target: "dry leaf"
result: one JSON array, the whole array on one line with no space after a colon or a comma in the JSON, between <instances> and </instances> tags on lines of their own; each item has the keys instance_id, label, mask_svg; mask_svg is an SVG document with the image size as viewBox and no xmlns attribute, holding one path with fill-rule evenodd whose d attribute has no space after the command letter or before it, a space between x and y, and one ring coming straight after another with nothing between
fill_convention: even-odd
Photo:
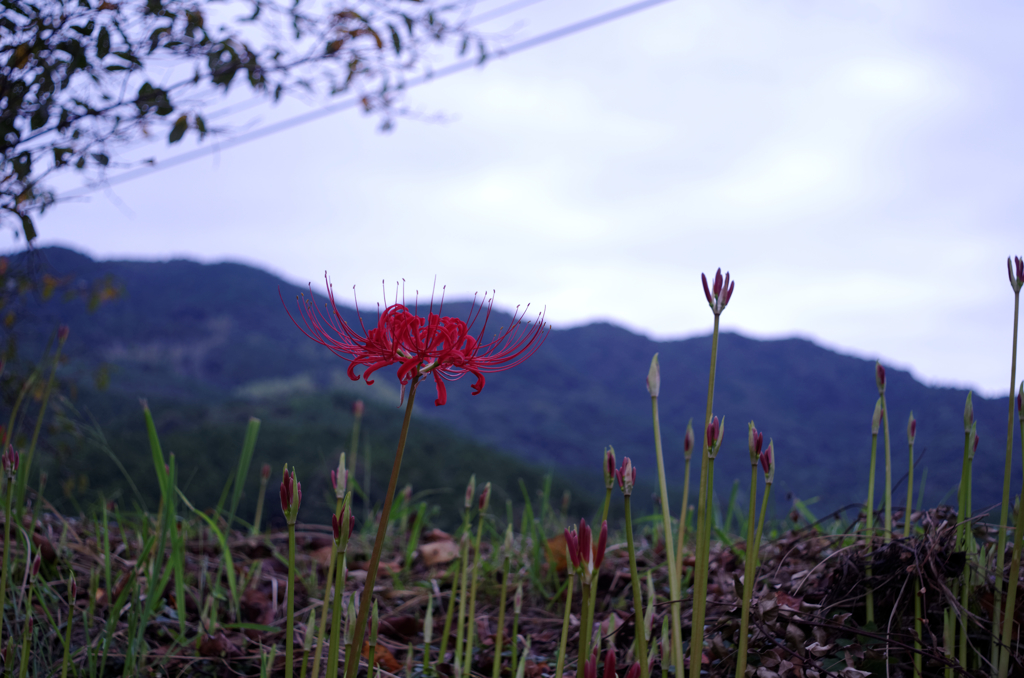
<instances>
[{"instance_id":1,"label":"dry leaf","mask_svg":"<svg viewBox=\"0 0 1024 678\"><path fill-rule=\"evenodd\" d=\"M459 549L457 544L450 538L446 540L437 540L422 544L419 548L420 555L425 565L429 567L446 564L454 560L459 554Z\"/></svg>"}]
</instances>

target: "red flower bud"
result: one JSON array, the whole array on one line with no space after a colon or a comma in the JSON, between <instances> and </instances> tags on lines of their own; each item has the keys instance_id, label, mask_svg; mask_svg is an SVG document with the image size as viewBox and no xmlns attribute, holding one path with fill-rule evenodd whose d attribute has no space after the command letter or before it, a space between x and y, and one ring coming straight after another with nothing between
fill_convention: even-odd
<instances>
[{"instance_id":1,"label":"red flower bud","mask_svg":"<svg viewBox=\"0 0 1024 678\"><path fill-rule=\"evenodd\" d=\"M597 544L597 547L593 557L595 570L599 569L604 557L607 545L607 540L608 532L607 521L603 521Z\"/></svg>"},{"instance_id":2,"label":"red flower bud","mask_svg":"<svg viewBox=\"0 0 1024 678\"><path fill-rule=\"evenodd\" d=\"M64 324L59 326L57 333L58 340L62 343L66 341L69 335L69 326Z\"/></svg>"},{"instance_id":3,"label":"red flower bud","mask_svg":"<svg viewBox=\"0 0 1024 678\"><path fill-rule=\"evenodd\" d=\"M353 404L353 415L357 418L362 417L364 412L364 404L361 399L357 399Z\"/></svg>"},{"instance_id":4,"label":"red flower bud","mask_svg":"<svg viewBox=\"0 0 1024 678\"><path fill-rule=\"evenodd\" d=\"M607 652L604 661L604 678L616 678L616 655L614 647L610 647Z\"/></svg>"},{"instance_id":5,"label":"red flower bud","mask_svg":"<svg viewBox=\"0 0 1024 678\"><path fill-rule=\"evenodd\" d=\"M633 466L629 457L624 457L621 468L615 471L615 476L622 491L625 496L631 496L635 484L636 474L636 470Z\"/></svg>"},{"instance_id":6,"label":"red flower bud","mask_svg":"<svg viewBox=\"0 0 1024 678\"><path fill-rule=\"evenodd\" d=\"M575 527L571 528L566 528L564 534L567 546L567 550L571 561L575 569L580 568L579 548L578 539Z\"/></svg>"},{"instance_id":7,"label":"red flower bud","mask_svg":"<svg viewBox=\"0 0 1024 678\"><path fill-rule=\"evenodd\" d=\"M884 367L876 360L875 370L876 384L880 393L884 393L886 384L886 372Z\"/></svg>"},{"instance_id":8,"label":"red flower bud","mask_svg":"<svg viewBox=\"0 0 1024 678\"><path fill-rule=\"evenodd\" d=\"M706 298L715 315L719 315L729 303L735 286L735 282L730 282L730 275L728 271L723 279L720 267L716 272L713 287L709 290L706 276L702 273L702 282Z\"/></svg>"},{"instance_id":9,"label":"red flower bud","mask_svg":"<svg viewBox=\"0 0 1024 678\"><path fill-rule=\"evenodd\" d=\"M684 454L687 459L689 459L692 452L695 440L695 437L692 425L692 418L688 424L684 438Z\"/></svg>"},{"instance_id":10,"label":"red flower bud","mask_svg":"<svg viewBox=\"0 0 1024 678\"><path fill-rule=\"evenodd\" d=\"M909 444L913 444L915 440L916 436L916 432L917 424L912 411L911 411L909 419L907 431Z\"/></svg>"},{"instance_id":11,"label":"red flower bud","mask_svg":"<svg viewBox=\"0 0 1024 678\"><path fill-rule=\"evenodd\" d=\"M611 489L616 479L616 459L614 450L611 445L604 450L604 476L606 487L606 489Z\"/></svg>"},{"instance_id":12,"label":"red flower bud","mask_svg":"<svg viewBox=\"0 0 1024 678\"><path fill-rule=\"evenodd\" d=\"M478 507L481 512L486 511L488 507L491 493L491 482L486 483L479 496Z\"/></svg>"},{"instance_id":13,"label":"red flower bud","mask_svg":"<svg viewBox=\"0 0 1024 678\"><path fill-rule=\"evenodd\" d=\"M641 668L639 662L635 662L627 671L624 678L638 678L640 674L640 670Z\"/></svg>"},{"instance_id":14,"label":"red flower bud","mask_svg":"<svg viewBox=\"0 0 1024 678\"><path fill-rule=\"evenodd\" d=\"M713 449L718 438L719 428L719 420L717 416L706 426L705 436L706 434L706 443L709 450Z\"/></svg>"},{"instance_id":15,"label":"red flower bud","mask_svg":"<svg viewBox=\"0 0 1024 678\"><path fill-rule=\"evenodd\" d=\"M584 678L597 678L597 659L596 655L593 655L585 661L583 673Z\"/></svg>"},{"instance_id":16,"label":"red flower bud","mask_svg":"<svg viewBox=\"0 0 1024 678\"><path fill-rule=\"evenodd\" d=\"M467 486L464 501L464 508L467 510L471 509L474 500L476 483L475 474L472 474Z\"/></svg>"},{"instance_id":17,"label":"red flower bud","mask_svg":"<svg viewBox=\"0 0 1024 678\"><path fill-rule=\"evenodd\" d=\"M270 464L264 463L261 468L260 476L263 481L268 481L270 477L272 470Z\"/></svg>"}]
</instances>

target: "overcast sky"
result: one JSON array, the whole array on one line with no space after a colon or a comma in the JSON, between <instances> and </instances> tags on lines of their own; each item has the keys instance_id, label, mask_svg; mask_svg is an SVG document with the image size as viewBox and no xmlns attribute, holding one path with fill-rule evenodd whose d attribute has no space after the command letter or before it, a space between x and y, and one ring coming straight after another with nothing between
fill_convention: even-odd
<instances>
[{"instance_id":1,"label":"overcast sky","mask_svg":"<svg viewBox=\"0 0 1024 678\"><path fill-rule=\"evenodd\" d=\"M320 282L326 269L344 299L354 283L365 301L377 301L382 278L427 291L435 277L453 296L496 288L499 306L543 305L556 327L607 319L660 339L707 333L713 320L700 288L700 273L730 269L738 285L722 326L758 337L808 336L829 347L911 369L925 383L971 386L990 396L1008 392L1014 298L1005 271L1006 255L1024 253L1024 42L1020 38L1024 7L1016 3L677 0L410 91L406 102L426 114L444 114L446 122L400 120L395 132L380 134L375 120L352 110L55 208L38 221L39 244L66 244L99 258L231 260L258 265L297 283ZM629 0L543 0L480 27L505 34L506 44L624 5ZM226 121L239 131L308 110L320 101L255 108ZM186 149L157 146L132 152L164 158ZM507 0L479 2L479 13L503 5Z\"/></svg>"}]
</instances>

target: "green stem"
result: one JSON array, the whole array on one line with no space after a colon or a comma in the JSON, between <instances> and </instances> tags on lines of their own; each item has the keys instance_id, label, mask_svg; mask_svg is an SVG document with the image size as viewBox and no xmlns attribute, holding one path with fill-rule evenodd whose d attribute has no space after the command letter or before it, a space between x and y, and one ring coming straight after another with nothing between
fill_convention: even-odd
<instances>
[{"instance_id":1,"label":"green stem","mask_svg":"<svg viewBox=\"0 0 1024 678\"><path fill-rule=\"evenodd\" d=\"M466 528L463 533L462 541L461 558L463 564L460 582L459 600L456 621L456 643L452 666L457 667L462 666L463 652L465 636L466 612L466 604L468 596L468 574L471 564L469 557L469 540L467 535L469 522L467 509L465 524Z\"/></svg>"},{"instance_id":2,"label":"green stem","mask_svg":"<svg viewBox=\"0 0 1024 678\"><path fill-rule=\"evenodd\" d=\"M884 504L885 508L884 523L884 533L883 538L885 543L890 543L893 533L892 510L892 470L888 411L884 391L880 396L882 400L882 411L884 432L885 452L885 483Z\"/></svg>"},{"instance_id":3,"label":"green stem","mask_svg":"<svg viewBox=\"0 0 1024 678\"><path fill-rule=\"evenodd\" d=\"M682 658L680 573L676 566L674 541L671 526L671 512L668 496L658 409L658 396L651 396L655 442L655 446L665 541L666 564L672 600L671 607L671 622L673 657L677 674L682 675L683 667Z\"/></svg>"},{"instance_id":4,"label":"green stem","mask_svg":"<svg viewBox=\"0 0 1024 678\"><path fill-rule=\"evenodd\" d=\"M907 491L907 499L905 513L903 536L905 539L910 537L913 490L914 476L914 447L913 442L909 442L909 463Z\"/></svg>"},{"instance_id":5,"label":"green stem","mask_svg":"<svg viewBox=\"0 0 1024 678\"><path fill-rule=\"evenodd\" d=\"M1018 498L1018 509L1015 528L1008 589L1006 600L1006 607L1002 621L1002 644L999 660L999 678L1006 678L1011 654L1011 644L1013 627L1014 623L1017 591L1021 570L1021 552L1024 541L1024 495ZM1021 439L1022 457L1024 457L1024 419L1019 422L1021 430Z\"/></svg>"},{"instance_id":6,"label":"green stem","mask_svg":"<svg viewBox=\"0 0 1024 678\"><path fill-rule=\"evenodd\" d=\"M992 664L996 665L1002 659L997 660L1000 654L997 643L997 635L1000 625L1001 602L1007 531L1009 513L1010 483L1014 429L1013 425L1014 415L1014 391L1016 383L1016 369L1020 291L1015 285L1014 322L1011 365L1011 379L1009 395L1009 404L1006 453L1004 468L1004 479L999 528L997 535L996 569L994 591L991 655ZM1019 532L1022 526L1018 523L1016 528Z\"/></svg>"},{"instance_id":7,"label":"green stem","mask_svg":"<svg viewBox=\"0 0 1024 678\"><path fill-rule=\"evenodd\" d=\"M319 671L323 647L323 640L326 632L327 610L327 599L330 592L335 569L337 565L337 549L332 549L325 580L325 589L323 598L322 613L319 622L319 627L316 639L316 653L314 656L311 675L315 678L319 676ZM343 498L336 498L335 515L340 515L343 503ZM262 502L262 493L260 499Z\"/></svg>"},{"instance_id":8,"label":"green stem","mask_svg":"<svg viewBox=\"0 0 1024 678\"><path fill-rule=\"evenodd\" d=\"M410 385L406 410L383 508L368 568L354 631L353 648L362 648L373 590L378 570L391 509L393 502L412 415L413 405L420 376L416 374ZM359 662L354 661L348 663L346 678L355 678L356 672Z\"/></svg>"},{"instance_id":9,"label":"green stem","mask_svg":"<svg viewBox=\"0 0 1024 678\"><path fill-rule=\"evenodd\" d=\"M869 472L869 481L866 514L865 555L869 555L873 551L874 521L875 506L874 501L874 490L876 475L877 442L878 434L874 431L872 438ZM874 623L875 619L874 611L873 589L869 586L866 591L866 623ZM872 575L872 569L869 563L865 569L866 578L870 579Z\"/></svg>"},{"instance_id":10,"label":"green stem","mask_svg":"<svg viewBox=\"0 0 1024 678\"><path fill-rule=\"evenodd\" d=\"M591 618L591 613L589 606L591 583L587 581L585 575L582 582L581 611L581 624L579 634L579 645L577 663L577 678L583 678L584 674L584 665L589 658L590 640L593 628Z\"/></svg>"},{"instance_id":11,"label":"green stem","mask_svg":"<svg viewBox=\"0 0 1024 678\"><path fill-rule=\"evenodd\" d=\"M520 610L514 609L513 623L511 639L512 645L511 653L512 661L512 676L518 676L518 664L519 660L518 647L518 631L520 616Z\"/></svg>"},{"instance_id":12,"label":"green stem","mask_svg":"<svg viewBox=\"0 0 1024 678\"><path fill-rule=\"evenodd\" d=\"M956 548L964 550L966 541L965 537L966 527L968 521L970 517L967 510L967 502L966 497L968 490L970 433L968 429L965 434L964 450L960 485L958 489L958 508L956 532Z\"/></svg>"},{"instance_id":13,"label":"green stem","mask_svg":"<svg viewBox=\"0 0 1024 678\"><path fill-rule=\"evenodd\" d=\"M631 515L631 495L624 495L624 508L632 592L633 596L635 640L637 650L636 655L640 665L640 678L648 678L647 645L643 626L644 610L642 602L640 579L636 562L636 554ZM556 678L561 675L556 672Z\"/></svg>"},{"instance_id":14,"label":"green stem","mask_svg":"<svg viewBox=\"0 0 1024 678\"><path fill-rule=\"evenodd\" d=\"M4 530L2 564L2 574L0 574L0 637L2 637L3 625L5 617L3 612L5 608L7 584L9 576L10 560L10 532L12 517L12 499L14 480L13 476L8 475L4 496Z\"/></svg>"},{"instance_id":15,"label":"green stem","mask_svg":"<svg viewBox=\"0 0 1024 678\"><path fill-rule=\"evenodd\" d=\"M327 660L327 676L338 676L339 651L340 637L341 606L344 588L344 566L335 568L335 577L331 619L331 627ZM343 549L338 549L334 559L344 559L344 553ZM315 670L312 676L320 676ZM350 658L346 656L346 663Z\"/></svg>"},{"instance_id":16,"label":"green stem","mask_svg":"<svg viewBox=\"0 0 1024 678\"><path fill-rule=\"evenodd\" d=\"M70 596L69 590L69 605L66 630L65 633L64 652L62 664L61 678L67 678L70 662L71 636L73 625L75 606L75 602L74 598Z\"/></svg>"},{"instance_id":17,"label":"green stem","mask_svg":"<svg viewBox=\"0 0 1024 678\"><path fill-rule=\"evenodd\" d=\"M495 644L494 661L492 669L492 678L498 678L501 665L501 659L503 648L505 620L505 611L507 600L507 593L508 581L510 573L510 557L506 556L504 560L503 575L499 606L499 613L496 639ZM563 651L564 647L565 630L563 628ZM556 672L556 675L562 675Z\"/></svg>"},{"instance_id":18,"label":"green stem","mask_svg":"<svg viewBox=\"0 0 1024 678\"><path fill-rule=\"evenodd\" d=\"M484 514L481 510L478 517L478 528L474 545L474 554L468 612L464 666L467 674L471 673L472 665L475 625L475 602L478 585L478 576L480 565L480 552L482 533L484 521Z\"/></svg>"},{"instance_id":19,"label":"green stem","mask_svg":"<svg viewBox=\"0 0 1024 678\"><path fill-rule=\"evenodd\" d=\"M560 640L559 649L554 676L559 677L563 676L564 667L570 621L572 600L573 596L575 579L575 574L569 562L569 575L563 620L563 625ZM492 678L498 678L498 673L499 659L501 647L500 643L502 626L499 621L499 644L495 659L495 667Z\"/></svg>"},{"instance_id":20,"label":"green stem","mask_svg":"<svg viewBox=\"0 0 1024 678\"><path fill-rule=\"evenodd\" d=\"M757 558L757 545L754 539L756 528L755 524L757 489L757 465L756 461L752 464L748 518L748 525L746 541L744 577L741 618L737 653L736 678L743 678L745 674L747 659L749 616L753 586L754 569Z\"/></svg>"},{"instance_id":21,"label":"green stem","mask_svg":"<svg viewBox=\"0 0 1024 678\"><path fill-rule=\"evenodd\" d=\"M454 617L456 584L458 580L461 563L458 559L453 563L452 580L447 611L441 639L438 660L439 664L444 662L450 635L453 618Z\"/></svg>"},{"instance_id":22,"label":"green stem","mask_svg":"<svg viewBox=\"0 0 1024 678\"><path fill-rule=\"evenodd\" d=\"M690 481L691 460L688 455L685 460L684 484L682 508L680 514L680 520L676 550L676 562L679 580L682 581L683 573L685 568L683 564L684 544L687 524Z\"/></svg>"},{"instance_id":23,"label":"green stem","mask_svg":"<svg viewBox=\"0 0 1024 678\"><path fill-rule=\"evenodd\" d=\"M609 512L612 488L608 487L606 490L605 500L602 513L602 523L607 521ZM591 592L590 606L592 610L596 610L596 600L598 591L598 587L596 585L592 587ZM598 575L595 571L595 577Z\"/></svg>"},{"instance_id":24,"label":"green stem","mask_svg":"<svg viewBox=\"0 0 1024 678\"><path fill-rule=\"evenodd\" d=\"M32 603L34 588L34 583L30 577L26 599L25 610L26 617L23 632L23 637L19 678L27 678L27 673L29 661L29 652L31 640L31 625L33 616Z\"/></svg>"},{"instance_id":25,"label":"green stem","mask_svg":"<svg viewBox=\"0 0 1024 678\"><path fill-rule=\"evenodd\" d=\"M288 522L288 565L287 598L286 639L286 678L292 678L294 671L293 661L294 657L294 596L295 574L296 567L295 562L296 540L294 523Z\"/></svg>"},{"instance_id":26,"label":"green stem","mask_svg":"<svg viewBox=\"0 0 1024 678\"><path fill-rule=\"evenodd\" d=\"M702 562L700 558L695 558L693 593L693 621L691 625L690 662L690 678L700 678L703 640L704 636L703 621L706 609L707 563ZM703 437L703 453L701 467L701 477L697 511L697 540L698 548L703 544L707 505L707 493L708 465L706 461L708 449L706 433ZM708 392L705 419L705 427L710 423L713 407L719 334L720 316L716 313L714 318ZM676 676L682 676L682 666L676 670ZM647 660L645 655L640 664Z\"/></svg>"}]
</instances>

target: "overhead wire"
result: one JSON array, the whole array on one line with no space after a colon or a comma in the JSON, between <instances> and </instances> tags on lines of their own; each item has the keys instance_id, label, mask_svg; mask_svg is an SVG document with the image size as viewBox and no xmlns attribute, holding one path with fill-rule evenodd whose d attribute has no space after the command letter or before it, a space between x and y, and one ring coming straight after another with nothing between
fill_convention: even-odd
<instances>
[{"instance_id":1,"label":"overhead wire","mask_svg":"<svg viewBox=\"0 0 1024 678\"><path fill-rule=\"evenodd\" d=\"M61 195L60 199L74 198L181 165L194 160L303 125L360 105L361 97L353 96L305 113L282 120L213 144L175 155L168 158L109 177L102 181L69 191ZM659 5L668 3L673 0L641 0L540 34L513 44L489 56L487 60L507 57L622 18ZM465 59L410 79L404 83L403 89L410 89L469 69L482 63L477 59Z\"/></svg>"}]
</instances>

